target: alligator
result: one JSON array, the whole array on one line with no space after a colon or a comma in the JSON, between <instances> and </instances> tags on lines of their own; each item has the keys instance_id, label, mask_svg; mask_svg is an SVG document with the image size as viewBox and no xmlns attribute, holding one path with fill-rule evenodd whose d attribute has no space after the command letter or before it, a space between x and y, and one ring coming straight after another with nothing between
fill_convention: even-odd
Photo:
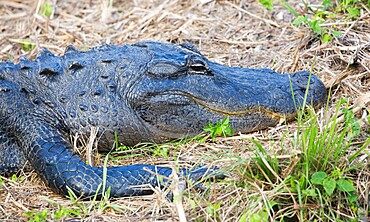
<instances>
[{"instance_id":1,"label":"alligator","mask_svg":"<svg viewBox=\"0 0 370 222\"><path fill-rule=\"evenodd\" d=\"M0 62L0 175L10 175L25 167L33 168L39 176L54 192L64 195L71 191L81 198L89 198L102 195L102 184L110 188L110 197L117 197L149 194L152 190L147 187L168 186L172 172L192 180L198 180L205 175L217 172L217 169L200 166L193 169L174 169L160 165L139 164L103 168L87 165L73 150L71 135L89 136L92 128L98 129L99 150L109 151L117 136L119 142L130 146L144 142L160 143L178 138L191 137L202 132L205 126L229 117L231 128L236 132L246 133L276 125L282 119L293 119L299 107L306 103L317 107L324 102L326 97L326 89L318 77L305 71L288 74L281 74L266 68L247 68L226 66L209 60L191 43L172 44L147 41L117 46L105 44L93 48L85 52L79 51L72 46L66 48L64 55L58 57L46 49L41 49L34 61L21 56L18 63L8 62Z\"/></svg>"}]
</instances>

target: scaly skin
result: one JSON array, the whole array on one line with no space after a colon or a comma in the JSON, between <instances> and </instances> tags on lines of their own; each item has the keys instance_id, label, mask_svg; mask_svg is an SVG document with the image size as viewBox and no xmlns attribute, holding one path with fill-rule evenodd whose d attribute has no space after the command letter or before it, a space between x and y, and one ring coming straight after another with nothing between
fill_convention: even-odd
<instances>
[{"instance_id":1,"label":"scaly skin","mask_svg":"<svg viewBox=\"0 0 370 222\"><path fill-rule=\"evenodd\" d=\"M0 174L12 174L25 165L26 159L45 182L56 192L66 195L69 187L77 196L90 197L96 194L103 177L103 169L86 165L72 150L69 138L73 135L89 136L91 127L98 127L99 149L109 150L113 142L115 131L121 144L132 145L142 142L161 142L175 138L191 136L201 133L205 125L222 120L226 115L230 117L231 127L238 132L248 132L276 125L281 118L290 119L296 115L296 107L301 106L306 91L307 102L315 106L321 104L326 98L326 89L317 77L306 72L301 72L290 74L280 74L268 69L253 69L225 66L209 61L192 45L188 43L177 45L152 42L144 42L123 46L104 45L86 52L80 52L69 46L64 55L59 57L44 49L33 62L22 57L18 64L7 62L0 63L0 157ZM139 164L135 165L108 168L106 186L111 188L111 196L115 197L148 194L150 190L148 186L168 185L167 177L172 173L172 169L163 167ZM194 180L200 179L206 172L206 168L198 168L191 172L180 168L180 174L185 175ZM101 188L97 195L101 196ZM158 176L165 178L160 180Z\"/></svg>"}]
</instances>

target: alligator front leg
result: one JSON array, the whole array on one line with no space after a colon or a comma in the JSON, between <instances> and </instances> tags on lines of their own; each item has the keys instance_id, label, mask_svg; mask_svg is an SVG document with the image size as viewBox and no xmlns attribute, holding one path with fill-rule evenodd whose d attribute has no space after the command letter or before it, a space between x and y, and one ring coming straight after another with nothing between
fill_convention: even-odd
<instances>
[{"instance_id":1,"label":"alligator front leg","mask_svg":"<svg viewBox=\"0 0 370 222\"><path fill-rule=\"evenodd\" d=\"M86 165L72 150L68 142L54 129L45 125L36 125L33 123L29 127L38 132L33 138L26 138L31 139L32 143L26 145L30 150L28 158L39 175L55 192L66 195L69 189L74 192L77 196L84 197L101 196L103 180L103 168ZM110 187L111 191L110 195L114 197L141 195L152 193L151 187L166 185L168 181L166 178L170 176L173 171L169 168L141 164L135 165L116 167L109 167L107 170L106 183L106 188ZM198 179L199 175L205 174L205 170L193 172L190 176L194 179Z\"/></svg>"},{"instance_id":2,"label":"alligator front leg","mask_svg":"<svg viewBox=\"0 0 370 222\"><path fill-rule=\"evenodd\" d=\"M103 168L86 165L72 150L69 143L54 129L44 124L29 123L31 124L25 128L29 128L36 133L31 137L26 138L32 143L25 144L30 150L28 158L35 169L40 176L55 192L66 195L69 189L75 193L78 197L91 197L95 195L99 198L102 194L103 174ZM144 195L152 193L150 187L163 186L170 182L166 179L172 174L172 169L168 168L142 164L117 167L107 167L106 188L111 187L110 196L116 197L140 195ZM191 179L197 180L205 174L207 169L203 168L189 173ZM181 173L185 173L184 169ZM28 137L24 135L21 137Z\"/></svg>"}]
</instances>

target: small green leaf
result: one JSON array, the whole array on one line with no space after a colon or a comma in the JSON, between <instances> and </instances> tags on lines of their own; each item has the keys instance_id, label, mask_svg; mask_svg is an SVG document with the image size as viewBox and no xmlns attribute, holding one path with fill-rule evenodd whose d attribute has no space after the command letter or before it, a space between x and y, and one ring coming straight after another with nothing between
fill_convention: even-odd
<instances>
[{"instance_id":1,"label":"small green leaf","mask_svg":"<svg viewBox=\"0 0 370 222\"><path fill-rule=\"evenodd\" d=\"M315 173L311 176L311 182L314 184L319 185L323 185L323 180L327 178L328 175L324 172L320 171Z\"/></svg>"},{"instance_id":2,"label":"small green leaf","mask_svg":"<svg viewBox=\"0 0 370 222\"><path fill-rule=\"evenodd\" d=\"M252 215L251 216L248 221L250 222L254 222L267 221L268 219L268 213L263 210L260 210L260 211Z\"/></svg>"},{"instance_id":3,"label":"small green leaf","mask_svg":"<svg viewBox=\"0 0 370 222\"><path fill-rule=\"evenodd\" d=\"M229 117L225 117L221 122L216 123L216 125L210 124L208 126L204 127L204 131L207 132L208 132L212 139L213 140L218 136L224 136L224 137L228 136L232 136L234 133L234 132L230 127L229 121Z\"/></svg>"},{"instance_id":4,"label":"small green leaf","mask_svg":"<svg viewBox=\"0 0 370 222\"><path fill-rule=\"evenodd\" d=\"M303 189L304 189L305 186L306 188L306 182L307 184L306 178L303 176L301 176L298 181L299 183L300 188Z\"/></svg>"},{"instance_id":5,"label":"small green leaf","mask_svg":"<svg viewBox=\"0 0 370 222\"><path fill-rule=\"evenodd\" d=\"M321 29L319 20L314 20L311 24L311 28L312 28L314 33L321 35L322 33L322 27Z\"/></svg>"},{"instance_id":6,"label":"small green leaf","mask_svg":"<svg viewBox=\"0 0 370 222\"><path fill-rule=\"evenodd\" d=\"M356 8L347 8L347 12L348 12L350 18L355 18L359 17L360 14L360 10Z\"/></svg>"},{"instance_id":7,"label":"small green leaf","mask_svg":"<svg viewBox=\"0 0 370 222\"><path fill-rule=\"evenodd\" d=\"M331 196L333 193L336 187L336 182L335 180L330 178L327 178L323 180L323 184L322 184L324 188L324 189L329 196Z\"/></svg>"},{"instance_id":8,"label":"small green leaf","mask_svg":"<svg viewBox=\"0 0 370 222\"><path fill-rule=\"evenodd\" d=\"M267 204L267 208L268 210L272 210L273 207L277 205L278 205L278 203L274 201L268 201Z\"/></svg>"},{"instance_id":9,"label":"small green leaf","mask_svg":"<svg viewBox=\"0 0 370 222\"><path fill-rule=\"evenodd\" d=\"M332 41L332 38L329 34L325 33L322 38L322 42L325 43L330 41L331 39Z\"/></svg>"},{"instance_id":10,"label":"small green leaf","mask_svg":"<svg viewBox=\"0 0 370 222\"><path fill-rule=\"evenodd\" d=\"M306 17L302 16L299 16L291 23L296 26L302 25L301 24L306 22L307 21Z\"/></svg>"},{"instance_id":11,"label":"small green leaf","mask_svg":"<svg viewBox=\"0 0 370 222\"><path fill-rule=\"evenodd\" d=\"M247 214L243 214L239 219L239 222L247 222Z\"/></svg>"},{"instance_id":12,"label":"small green leaf","mask_svg":"<svg viewBox=\"0 0 370 222\"><path fill-rule=\"evenodd\" d=\"M22 44L22 49L25 51L29 51L34 49L35 47L35 43L34 45L30 39L24 39L19 42Z\"/></svg>"},{"instance_id":13,"label":"small green leaf","mask_svg":"<svg viewBox=\"0 0 370 222\"><path fill-rule=\"evenodd\" d=\"M11 181L17 182L18 180L17 175L15 174L13 174L11 178L13 180Z\"/></svg>"},{"instance_id":14,"label":"small green leaf","mask_svg":"<svg viewBox=\"0 0 370 222\"><path fill-rule=\"evenodd\" d=\"M221 125L229 124L229 117L224 118L221 122Z\"/></svg>"},{"instance_id":15,"label":"small green leaf","mask_svg":"<svg viewBox=\"0 0 370 222\"><path fill-rule=\"evenodd\" d=\"M40 14L46 16L46 17L50 17L52 13L53 9L53 6L52 5L48 3L45 3L41 5L41 7Z\"/></svg>"},{"instance_id":16,"label":"small green leaf","mask_svg":"<svg viewBox=\"0 0 370 222\"><path fill-rule=\"evenodd\" d=\"M262 4L266 9L271 10L273 9L273 0L259 0L260 4Z\"/></svg>"},{"instance_id":17,"label":"small green leaf","mask_svg":"<svg viewBox=\"0 0 370 222\"><path fill-rule=\"evenodd\" d=\"M332 34L334 37L338 37L342 35L342 32L333 30L332 33Z\"/></svg>"},{"instance_id":18,"label":"small green leaf","mask_svg":"<svg viewBox=\"0 0 370 222\"><path fill-rule=\"evenodd\" d=\"M302 190L302 194L308 197L316 197L317 196L316 191L315 189L304 189L306 190Z\"/></svg>"},{"instance_id":19,"label":"small green leaf","mask_svg":"<svg viewBox=\"0 0 370 222\"><path fill-rule=\"evenodd\" d=\"M356 190L357 189L353 186L353 182L349 180L341 179L340 179L336 181L338 190L343 191L348 193Z\"/></svg>"},{"instance_id":20,"label":"small green leaf","mask_svg":"<svg viewBox=\"0 0 370 222\"><path fill-rule=\"evenodd\" d=\"M351 203L355 203L357 201L358 197L359 196L355 193L353 192L349 192L351 193L348 193L348 201Z\"/></svg>"},{"instance_id":21,"label":"small green leaf","mask_svg":"<svg viewBox=\"0 0 370 222\"><path fill-rule=\"evenodd\" d=\"M323 11L326 11L329 6L333 6L333 3L329 0L323 0L322 5L324 6Z\"/></svg>"},{"instance_id":22,"label":"small green leaf","mask_svg":"<svg viewBox=\"0 0 370 222\"><path fill-rule=\"evenodd\" d=\"M341 105L342 105L348 102L348 98L341 97L339 103Z\"/></svg>"}]
</instances>

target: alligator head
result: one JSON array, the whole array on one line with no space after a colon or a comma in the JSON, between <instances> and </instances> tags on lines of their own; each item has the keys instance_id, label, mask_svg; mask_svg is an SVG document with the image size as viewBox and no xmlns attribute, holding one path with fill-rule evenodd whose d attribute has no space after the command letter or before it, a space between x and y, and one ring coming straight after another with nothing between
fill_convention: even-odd
<instances>
[{"instance_id":1,"label":"alligator head","mask_svg":"<svg viewBox=\"0 0 370 222\"><path fill-rule=\"evenodd\" d=\"M191 43L185 43L178 45L150 42L137 43L136 46L146 47L152 57L144 74L134 87L132 93L133 97L128 99L130 104L149 130L156 135L154 138L172 139L187 135L191 136L201 132L206 125L220 121L226 117L230 118L231 128L238 132L249 132L275 125L283 118L292 119L305 101L309 104L316 106L324 102L326 95L326 90L324 85L316 76L304 71L291 74L281 74L266 68L256 69L225 66L208 60Z\"/></svg>"}]
</instances>

